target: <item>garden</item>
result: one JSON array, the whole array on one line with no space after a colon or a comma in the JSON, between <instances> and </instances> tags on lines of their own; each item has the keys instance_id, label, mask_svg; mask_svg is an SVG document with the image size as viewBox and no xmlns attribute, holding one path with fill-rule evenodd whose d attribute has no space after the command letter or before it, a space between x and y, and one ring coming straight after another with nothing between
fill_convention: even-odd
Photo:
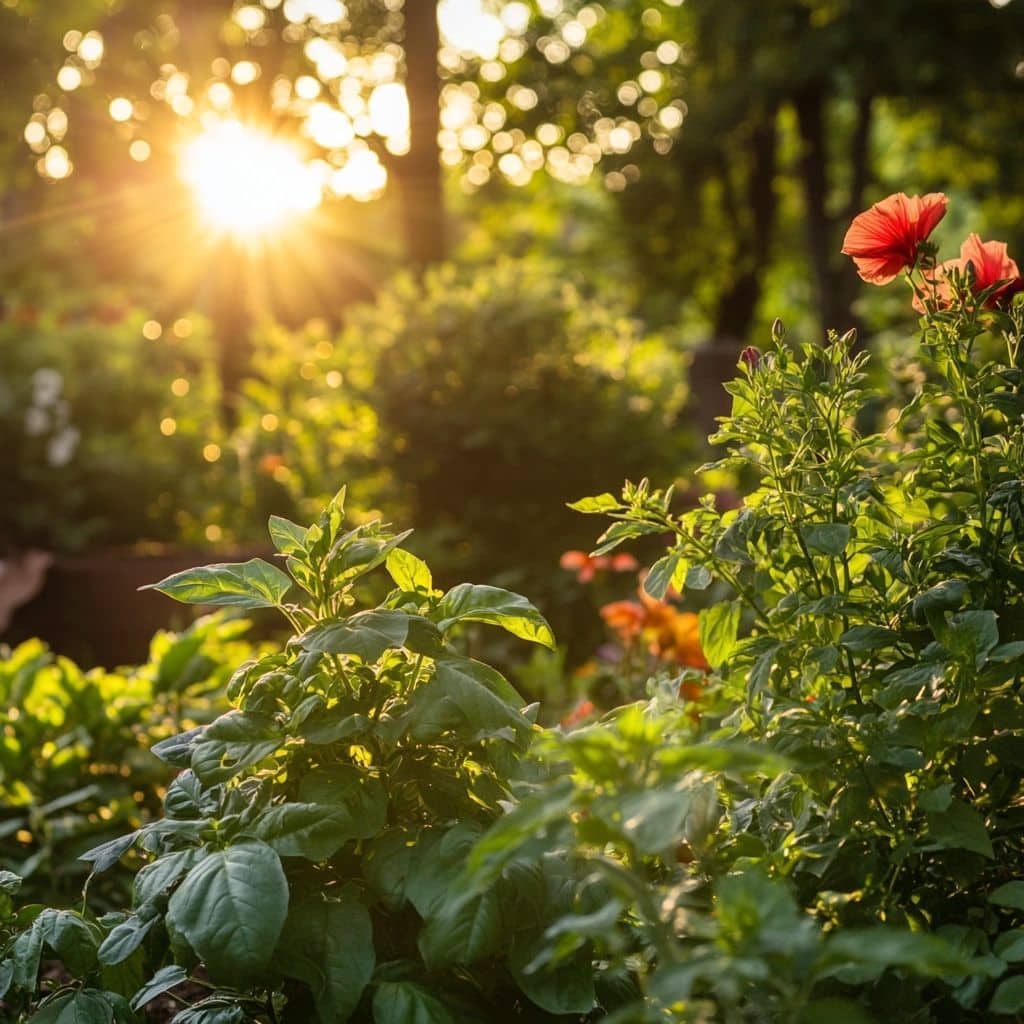
<instances>
[{"instance_id":1,"label":"garden","mask_svg":"<svg viewBox=\"0 0 1024 1024\"><path fill-rule=\"evenodd\" d=\"M6 455L0 518L0 1020L18 1024L996 1024L1024 1020L1024 273L1023 135L1024 11L1021 0L897 0L870 10L851 0L120 0L0 1L0 436Z\"/></svg>"}]
</instances>

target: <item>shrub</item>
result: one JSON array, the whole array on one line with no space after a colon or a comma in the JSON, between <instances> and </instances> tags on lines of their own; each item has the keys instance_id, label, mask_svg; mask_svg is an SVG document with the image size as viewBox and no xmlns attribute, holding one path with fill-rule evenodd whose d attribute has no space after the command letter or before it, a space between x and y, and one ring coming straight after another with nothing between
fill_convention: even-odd
<instances>
[{"instance_id":1,"label":"shrub","mask_svg":"<svg viewBox=\"0 0 1024 1024\"><path fill-rule=\"evenodd\" d=\"M662 338L646 336L615 300L589 291L542 263L504 261L489 269L441 267L420 280L403 276L380 293L376 304L354 312L337 346L340 358L360 358L346 379L375 415L377 461L391 468L402 506L415 521L431 524L448 572L508 573L513 565L517 584L548 585L562 551L584 541L578 522L560 507L614 474L628 475L650 467L669 473L686 449L687 437L675 422L686 394L683 356Z\"/></svg>"}]
</instances>

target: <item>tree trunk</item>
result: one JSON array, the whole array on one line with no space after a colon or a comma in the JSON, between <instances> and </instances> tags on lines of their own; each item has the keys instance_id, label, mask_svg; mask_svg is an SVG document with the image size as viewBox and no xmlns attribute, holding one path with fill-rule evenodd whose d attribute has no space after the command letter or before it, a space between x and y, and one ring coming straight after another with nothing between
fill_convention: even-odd
<instances>
[{"instance_id":1,"label":"tree trunk","mask_svg":"<svg viewBox=\"0 0 1024 1024\"><path fill-rule=\"evenodd\" d=\"M777 198L774 187L777 165L776 109L772 106L752 129L748 147L750 156L743 207L730 214L737 240L736 272L717 305L712 338L695 352L690 372L692 417L700 432L707 433L715 428L717 417L727 414L730 400L722 384L733 377L742 347L749 341L762 292L762 276L768 261L776 222ZM727 174L730 168L724 167L722 173Z\"/></svg>"},{"instance_id":2,"label":"tree trunk","mask_svg":"<svg viewBox=\"0 0 1024 1024\"><path fill-rule=\"evenodd\" d=\"M446 250L443 184L437 138L440 127L440 82L437 63L440 41L435 0L405 0L403 12L405 25L404 44L406 67L406 84L410 107L410 152L391 163L392 173L400 195L402 223L408 259L414 267L421 268L444 259Z\"/></svg>"}]
</instances>

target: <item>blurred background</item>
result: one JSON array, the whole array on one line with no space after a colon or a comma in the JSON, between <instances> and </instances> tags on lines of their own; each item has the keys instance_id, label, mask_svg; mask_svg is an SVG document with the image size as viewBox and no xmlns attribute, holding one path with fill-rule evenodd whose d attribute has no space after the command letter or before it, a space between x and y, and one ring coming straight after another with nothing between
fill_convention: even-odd
<instances>
[{"instance_id":1,"label":"blurred background","mask_svg":"<svg viewBox=\"0 0 1024 1024\"><path fill-rule=\"evenodd\" d=\"M306 0L0 0L0 444L5 455L0 506L0 636L10 643L34 635L89 665L144 660L151 632L179 615L169 601L134 589L183 566L262 553L269 513L304 521L344 482L355 519L377 516L417 529L411 547L430 561L440 582L492 582L526 592L581 651L593 646L593 607L559 556L591 546L596 526L564 503L645 475L688 492L741 347L765 337L775 316L804 337L854 327L883 354L899 346L909 311L898 290L869 295L838 248L851 215L890 192L946 191L952 211L935 236L952 248L969 228L1024 250L1024 0Z\"/></svg>"}]
</instances>

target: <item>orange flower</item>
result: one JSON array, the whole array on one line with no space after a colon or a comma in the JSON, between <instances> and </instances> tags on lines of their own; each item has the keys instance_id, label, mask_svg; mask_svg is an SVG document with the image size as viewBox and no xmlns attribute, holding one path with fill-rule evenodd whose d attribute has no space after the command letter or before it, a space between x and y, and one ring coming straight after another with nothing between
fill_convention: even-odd
<instances>
[{"instance_id":1,"label":"orange flower","mask_svg":"<svg viewBox=\"0 0 1024 1024\"><path fill-rule=\"evenodd\" d=\"M915 265L919 245L925 241L945 214L948 200L943 193L934 193L909 197L901 192L890 196L854 218L844 238L842 252L852 257L856 265L859 276L868 283L883 285L889 283L904 269Z\"/></svg>"},{"instance_id":2,"label":"orange flower","mask_svg":"<svg viewBox=\"0 0 1024 1024\"><path fill-rule=\"evenodd\" d=\"M1017 264L1008 254L1006 243L996 241L982 242L979 235L973 233L962 243L959 258L947 261L937 268L933 283L935 287L934 296L925 295L925 303L916 294L913 301L914 308L921 313L925 312L925 305L940 309L948 308L952 301L951 288L948 279L951 271L966 272L969 263L973 271L972 291L976 296L995 285L1000 284L984 302L985 308L995 308L1006 303L1019 291L1024 290L1024 283Z\"/></svg>"},{"instance_id":3,"label":"orange flower","mask_svg":"<svg viewBox=\"0 0 1024 1024\"><path fill-rule=\"evenodd\" d=\"M568 550L561 555L559 563L561 568L575 572L579 583L588 583L593 579L597 571L609 569L616 572L633 571L639 567L635 558L627 553L620 553L613 556L591 556L582 551L576 550Z\"/></svg>"},{"instance_id":4,"label":"orange flower","mask_svg":"<svg viewBox=\"0 0 1024 1024\"><path fill-rule=\"evenodd\" d=\"M595 706L591 700L584 700L569 712L566 716L562 718L560 723L563 728L570 728L580 724L595 714L596 710Z\"/></svg>"},{"instance_id":5,"label":"orange flower","mask_svg":"<svg viewBox=\"0 0 1024 1024\"><path fill-rule=\"evenodd\" d=\"M622 642L628 644L639 635L645 623L646 617L644 607L635 602L623 600L604 605L600 610L600 614L609 628L617 634Z\"/></svg>"}]
</instances>

